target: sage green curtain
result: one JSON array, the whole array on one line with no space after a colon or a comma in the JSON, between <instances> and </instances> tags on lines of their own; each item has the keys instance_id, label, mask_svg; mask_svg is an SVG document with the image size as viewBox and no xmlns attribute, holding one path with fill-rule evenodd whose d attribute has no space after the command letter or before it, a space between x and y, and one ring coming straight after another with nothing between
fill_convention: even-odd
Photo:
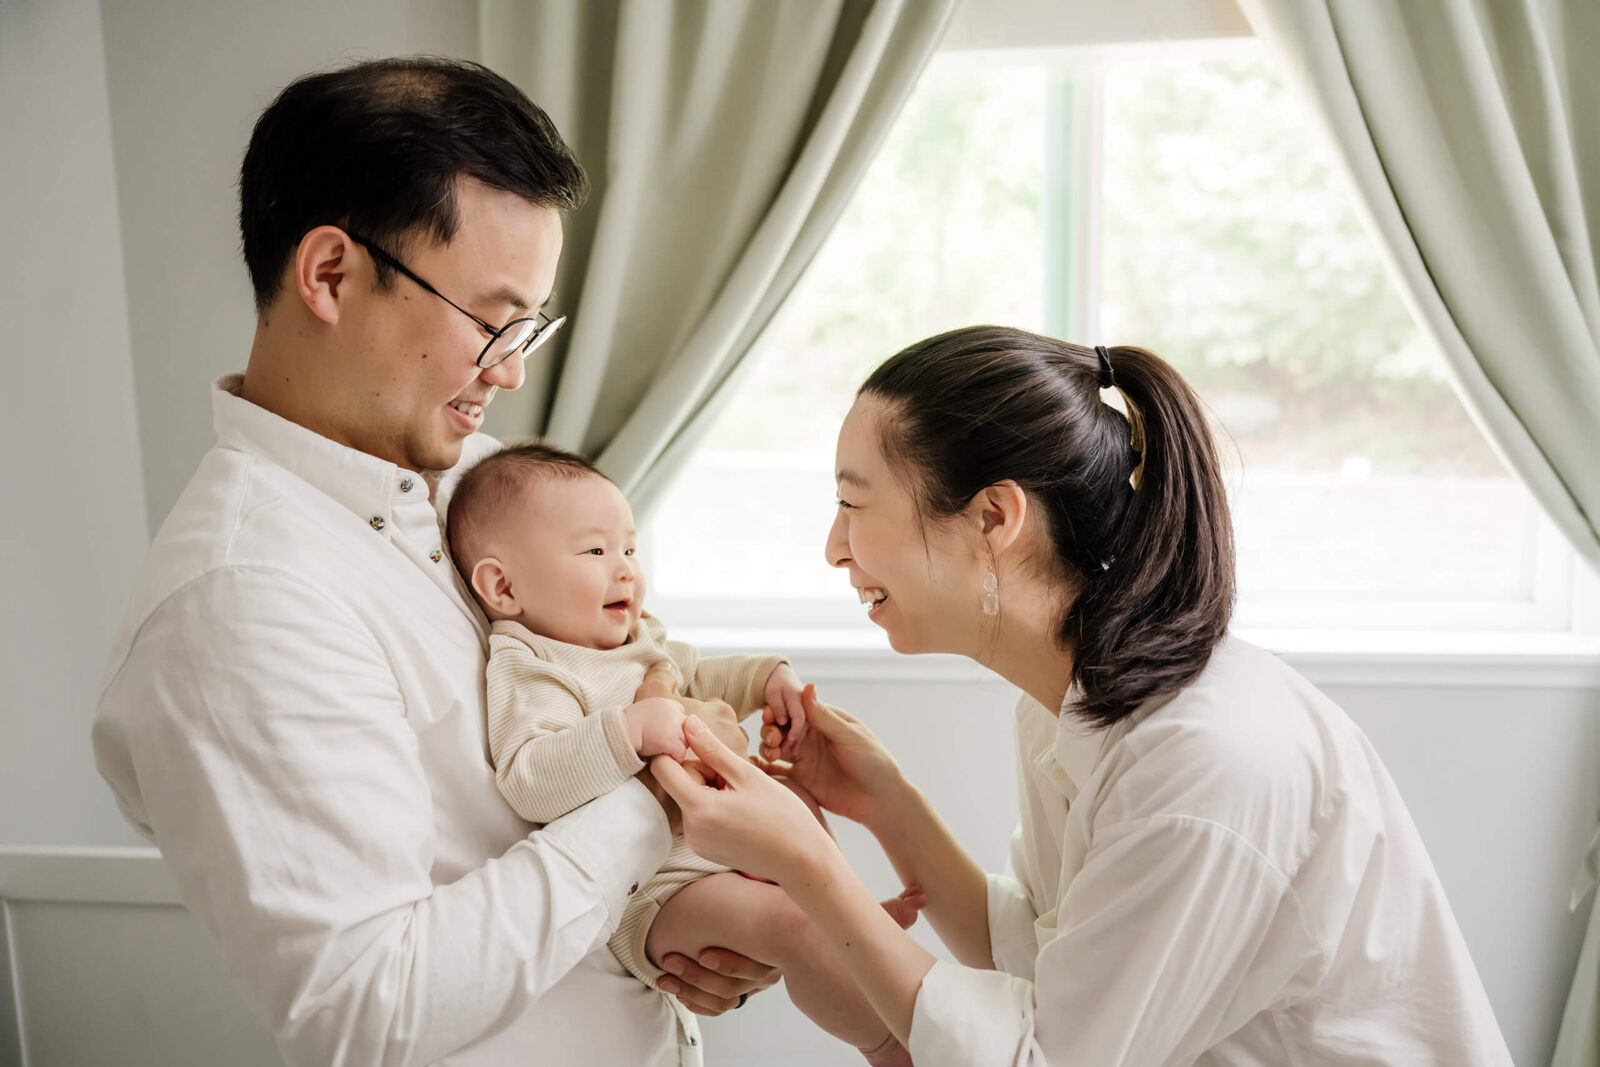
<instances>
[{"instance_id":1,"label":"sage green curtain","mask_svg":"<svg viewBox=\"0 0 1600 1067\"><path fill-rule=\"evenodd\" d=\"M593 457L633 498L636 510L647 510L736 382L735 372L838 218L935 47L957 0L545 0L529 3L482 0L479 11L481 58L548 110L589 173L594 186L589 204L569 224L555 301L572 319L549 353L535 354L525 389L496 403L511 410L512 433L533 434ZM506 434L507 414L493 427Z\"/></svg>"},{"instance_id":2,"label":"sage green curtain","mask_svg":"<svg viewBox=\"0 0 1600 1067\"><path fill-rule=\"evenodd\" d=\"M1584 557L1600 566L1600 298L1596 259L1600 246L1600 3L1595 0L1240 0L1240 7L1317 113L1357 191L1358 201L1417 319L1441 349L1464 402L1508 463ZM1554 1058L1555 1067L1600 1066L1600 906L1597 902L1572 988ZM1570 906L1577 909L1600 861L1598 834Z\"/></svg>"}]
</instances>

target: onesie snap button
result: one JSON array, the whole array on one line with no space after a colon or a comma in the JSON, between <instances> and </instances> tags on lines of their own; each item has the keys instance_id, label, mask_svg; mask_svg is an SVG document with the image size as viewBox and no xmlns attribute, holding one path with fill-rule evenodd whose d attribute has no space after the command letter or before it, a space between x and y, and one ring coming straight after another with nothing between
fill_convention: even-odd
<instances>
[{"instance_id":1,"label":"onesie snap button","mask_svg":"<svg viewBox=\"0 0 1600 1067\"><path fill-rule=\"evenodd\" d=\"M379 516L374 516L369 521L369 525L375 530L382 531L385 526L385 521L383 517Z\"/></svg>"},{"instance_id":2,"label":"onesie snap button","mask_svg":"<svg viewBox=\"0 0 1600 1067\"><path fill-rule=\"evenodd\" d=\"M403 479L400 483L400 490L404 493L408 493L412 490L414 483L412 479L408 477Z\"/></svg>"},{"instance_id":3,"label":"onesie snap button","mask_svg":"<svg viewBox=\"0 0 1600 1067\"><path fill-rule=\"evenodd\" d=\"M637 881L630 886L628 891L628 895L634 895L637 891L639 887Z\"/></svg>"}]
</instances>

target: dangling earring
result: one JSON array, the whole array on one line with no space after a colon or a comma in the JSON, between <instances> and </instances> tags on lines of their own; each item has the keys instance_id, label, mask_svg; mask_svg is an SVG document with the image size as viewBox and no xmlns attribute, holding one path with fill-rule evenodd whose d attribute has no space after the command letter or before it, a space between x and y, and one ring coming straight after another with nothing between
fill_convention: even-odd
<instances>
[{"instance_id":1,"label":"dangling earring","mask_svg":"<svg viewBox=\"0 0 1600 1067\"><path fill-rule=\"evenodd\" d=\"M983 601L983 613L987 616L996 616L999 612L998 579L991 561L987 566L987 571L981 582L985 595Z\"/></svg>"}]
</instances>

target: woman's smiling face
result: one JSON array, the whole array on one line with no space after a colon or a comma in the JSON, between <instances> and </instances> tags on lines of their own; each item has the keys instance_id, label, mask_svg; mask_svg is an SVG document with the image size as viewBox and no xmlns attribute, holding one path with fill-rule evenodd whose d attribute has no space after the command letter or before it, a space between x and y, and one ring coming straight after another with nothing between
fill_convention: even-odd
<instances>
[{"instance_id":1,"label":"woman's smiling face","mask_svg":"<svg viewBox=\"0 0 1600 1067\"><path fill-rule=\"evenodd\" d=\"M848 571L852 584L870 605L869 618L886 631L892 648L903 653L954 652L970 655L981 617L983 542L960 518L947 523L924 522L904 476L890 467L881 450L880 420L894 418L894 406L869 396L858 398L841 427L836 452L838 510L825 547L828 564Z\"/></svg>"}]
</instances>

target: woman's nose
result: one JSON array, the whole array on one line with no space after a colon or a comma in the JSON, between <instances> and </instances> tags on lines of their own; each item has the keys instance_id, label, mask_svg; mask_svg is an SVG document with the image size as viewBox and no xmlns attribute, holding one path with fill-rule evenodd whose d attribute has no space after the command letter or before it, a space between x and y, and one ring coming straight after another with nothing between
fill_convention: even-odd
<instances>
[{"instance_id":1,"label":"woman's nose","mask_svg":"<svg viewBox=\"0 0 1600 1067\"><path fill-rule=\"evenodd\" d=\"M845 515L841 508L836 514L825 544L825 556L829 565L838 568L846 567L851 561Z\"/></svg>"}]
</instances>

